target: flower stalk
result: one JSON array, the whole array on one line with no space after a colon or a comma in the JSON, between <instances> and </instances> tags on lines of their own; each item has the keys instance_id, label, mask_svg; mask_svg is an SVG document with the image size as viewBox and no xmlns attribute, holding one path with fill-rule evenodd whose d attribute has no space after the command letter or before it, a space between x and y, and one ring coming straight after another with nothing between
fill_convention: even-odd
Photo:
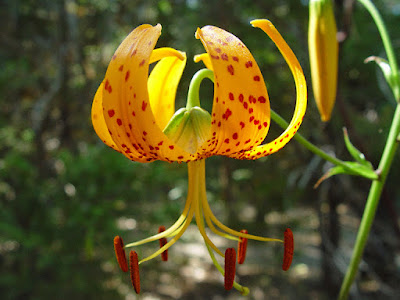
<instances>
[{"instance_id":1,"label":"flower stalk","mask_svg":"<svg viewBox=\"0 0 400 300\"><path fill-rule=\"evenodd\" d=\"M356 276L359 264L363 254L380 199L390 168L399 144L400 126L400 83L398 66L386 27L377 9L370 0L358 0L369 12L374 20L381 36L391 70L392 82L391 86L394 95L398 103L395 110L392 122L387 139L378 168L380 174L379 178L372 182L364 211L361 221L351 259L349 266L344 277L338 298L340 300L344 300L348 298L349 292L352 284Z\"/></svg>"},{"instance_id":2,"label":"flower stalk","mask_svg":"<svg viewBox=\"0 0 400 300\"><path fill-rule=\"evenodd\" d=\"M357 175L371 180L375 180L379 178L377 173L369 169L363 167L359 165L351 164L348 163L330 155L307 140L304 136L297 132L294 136L295 141L296 140L303 146L310 151L319 156L323 159L337 166L341 167L349 173L347 174ZM286 128L289 124L278 114L275 111L271 110L271 119L282 128Z\"/></svg>"}]
</instances>

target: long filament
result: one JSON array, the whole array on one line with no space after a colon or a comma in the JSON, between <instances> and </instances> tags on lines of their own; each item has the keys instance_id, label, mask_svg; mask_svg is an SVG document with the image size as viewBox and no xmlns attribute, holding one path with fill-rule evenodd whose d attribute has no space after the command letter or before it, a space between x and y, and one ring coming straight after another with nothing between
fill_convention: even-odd
<instances>
[{"instance_id":1,"label":"long filament","mask_svg":"<svg viewBox=\"0 0 400 300\"><path fill-rule=\"evenodd\" d=\"M127 248L141 245L150 242L158 240L161 238L173 236L175 232L179 231L179 229L187 217L190 206L191 206L192 200L190 196L190 184L189 186L188 197L187 197L184 209L181 215L175 223L170 227L166 230L162 232L144 239L125 245L125 248Z\"/></svg>"},{"instance_id":2,"label":"long filament","mask_svg":"<svg viewBox=\"0 0 400 300\"><path fill-rule=\"evenodd\" d=\"M205 179L205 160L196 161L188 163L189 173L194 173L192 179L194 183L195 187L195 191L193 196L194 200L193 201L196 208L196 214L195 212L197 226L206 244L207 244L215 251L224 258L224 254L216 247L214 243L210 240L205 231L204 224L203 213L201 205L202 204L199 200L199 197L201 197L202 186L204 185ZM189 175L189 181L192 177Z\"/></svg>"},{"instance_id":3,"label":"long filament","mask_svg":"<svg viewBox=\"0 0 400 300\"><path fill-rule=\"evenodd\" d=\"M184 233L190 224L193 218L194 213L194 209L193 204L190 208L187 219L186 219L182 228L178 234L166 244L157 251L151 255L141 260L139 263L140 264L144 262L152 259L159 255L173 245Z\"/></svg>"}]
</instances>

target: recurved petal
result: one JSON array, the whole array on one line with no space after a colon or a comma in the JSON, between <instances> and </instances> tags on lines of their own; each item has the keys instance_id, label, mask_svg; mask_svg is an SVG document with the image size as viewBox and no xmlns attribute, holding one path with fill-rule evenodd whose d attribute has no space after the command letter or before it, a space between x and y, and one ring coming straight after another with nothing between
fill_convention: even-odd
<instances>
[{"instance_id":1,"label":"recurved petal","mask_svg":"<svg viewBox=\"0 0 400 300\"><path fill-rule=\"evenodd\" d=\"M196 35L202 42L209 56L200 56L197 60L203 60L207 66L211 63L215 75L214 92L214 100L212 114L212 137L204 151L215 155L224 155L229 156L239 151L250 149L264 140L269 128L270 114L269 100L263 77L251 53L237 37L219 28L212 26L206 26L197 30Z\"/></svg>"},{"instance_id":2,"label":"recurved petal","mask_svg":"<svg viewBox=\"0 0 400 300\"><path fill-rule=\"evenodd\" d=\"M150 104L147 84L150 58L156 43L161 33L161 25L152 26L145 24L134 29L121 44L116 51L110 63L105 76L103 94L104 118L113 140L119 149L130 159L142 162L158 160L173 161L185 161L195 158L172 143L165 135L157 124ZM135 158L131 153L135 150L141 154Z\"/></svg>"},{"instance_id":3,"label":"recurved petal","mask_svg":"<svg viewBox=\"0 0 400 300\"><path fill-rule=\"evenodd\" d=\"M171 48L160 48L154 50L151 57L151 60L155 58L160 60L153 69L148 79L148 87L151 110L152 110L156 121L160 129L164 129L168 123L175 111L175 101L176 91L186 63L186 54Z\"/></svg>"},{"instance_id":4,"label":"recurved petal","mask_svg":"<svg viewBox=\"0 0 400 300\"><path fill-rule=\"evenodd\" d=\"M209 53L201 53L203 54L195 55L194 58L194 62L198 63L198 62L202 61L206 67L212 71L213 71L213 67L211 61L211 57L207 54Z\"/></svg>"},{"instance_id":5,"label":"recurved petal","mask_svg":"<svg viewBox=\"0 0 400 300\"><path fill-rule=\"evenodd\" d=\"M102 96L104 85L102 82L97 90L92 104L91 114L92 122L95 131L101 140L107 145L117 151L119 151L119 149L112 139L105 122L103 114Z\"/></svg>"},{"instance_id":6,"label":"recurved petal","mask_svg":"<svg viewBox=\"0 0 400 300\"><path fill-rule=\"evenodd\" d=\"M290 48L271 22L267 20L255 20L250 23L255 27L262 29L271 39L275 43L289 66L294 78L296 89L296 105L292 119L287 129L277 138L271 142L257 147L249 151L245 151L240 158L247 159L255 159L266 156L279 150L287 144L296 133L303 119L306 110L307 102L307 90L305 78L301 67L296 57Z\"/></svg>"}]
</instances>

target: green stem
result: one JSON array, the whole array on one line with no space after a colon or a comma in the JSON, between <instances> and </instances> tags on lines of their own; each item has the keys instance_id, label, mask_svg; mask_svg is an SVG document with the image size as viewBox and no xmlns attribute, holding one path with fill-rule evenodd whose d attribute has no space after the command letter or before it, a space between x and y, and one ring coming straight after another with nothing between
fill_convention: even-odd
<instances>
[{"instance_id":1,"label":"green stem","mask_svg":"<svg viewBox=\"0 0 400 300\"><path fill-rule=\"evenodd\" d=\"M202 69L197 72L196 72L191 81L189 86L188 97L186 108L188 110L196 106L200 107L199 93L200 85L203 79L208 78L212 81L214 82L214 72L208 69Z\"/></svg>"},{"instance_id":2,"label":"green stem","mask_svg":"<svg viewBox=\"0 0 400 300\"><path fill-rule=\"evenodd\" d=\"M374 20L377 27L381 36L382 41L386 52L395 85L391 88L393 88L393 92L397 102L400 102L400 80L397 62L389 36L382 18L373 3L369 0L358 0L369 12Z\"/></svg>"},{"instance_id":3,"label":"green stem","mask_svg":"<svg viewBox=\"0 0 400 300\"><path fill-rule=\"evenodd\" d=\"M337 166L341 166L345 169L360 176L373 180L378 178L378 175L374 172L368 172L359 168L349 165L345 162L330 155L325 152L310 142L304 137L299 133L295 133L294 139L300 143L306 148L315 154ZM289 124L280 116L275 112L271 109L271 117L274 122L284 129L286 129Z\"/></svg>"},{"instance_id":4,"label":"green stem","mask_svg":"<svg viewBox=\"0 0 400 300\"><path fill-rule=\"evenodd\" d=\"M344 279L342 285L338 299L343 300L347 299L350 288L355 278L358 268L367 240L379 201L385 182L399 143L397 139L400 132L400 104L398 104L396 108L392 123L384 150L378 168L381 172L379 180L374 180L371 186L364 212L360 225L351 260Z\"/></svg>"}]
</instances>

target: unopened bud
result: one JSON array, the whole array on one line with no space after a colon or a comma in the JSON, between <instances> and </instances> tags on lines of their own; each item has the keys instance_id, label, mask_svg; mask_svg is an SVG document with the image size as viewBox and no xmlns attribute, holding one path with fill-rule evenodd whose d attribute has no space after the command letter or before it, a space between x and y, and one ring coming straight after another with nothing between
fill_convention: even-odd
<instances>
[{"instance_id":1,"label":"unopened bud","mask_svg":"<svg viewBox=\"0 0 400 300\"><path fill-rule=\"evenodd\" d=\"M309 47L309 53L311 69L312 85L315 99L322 121L327 121L330 119L336 97L337 82L338 62L338 44L336 36L337 30L333 9L332 0L310 0L308 41Z\"/></svg>"}]
</instances>

